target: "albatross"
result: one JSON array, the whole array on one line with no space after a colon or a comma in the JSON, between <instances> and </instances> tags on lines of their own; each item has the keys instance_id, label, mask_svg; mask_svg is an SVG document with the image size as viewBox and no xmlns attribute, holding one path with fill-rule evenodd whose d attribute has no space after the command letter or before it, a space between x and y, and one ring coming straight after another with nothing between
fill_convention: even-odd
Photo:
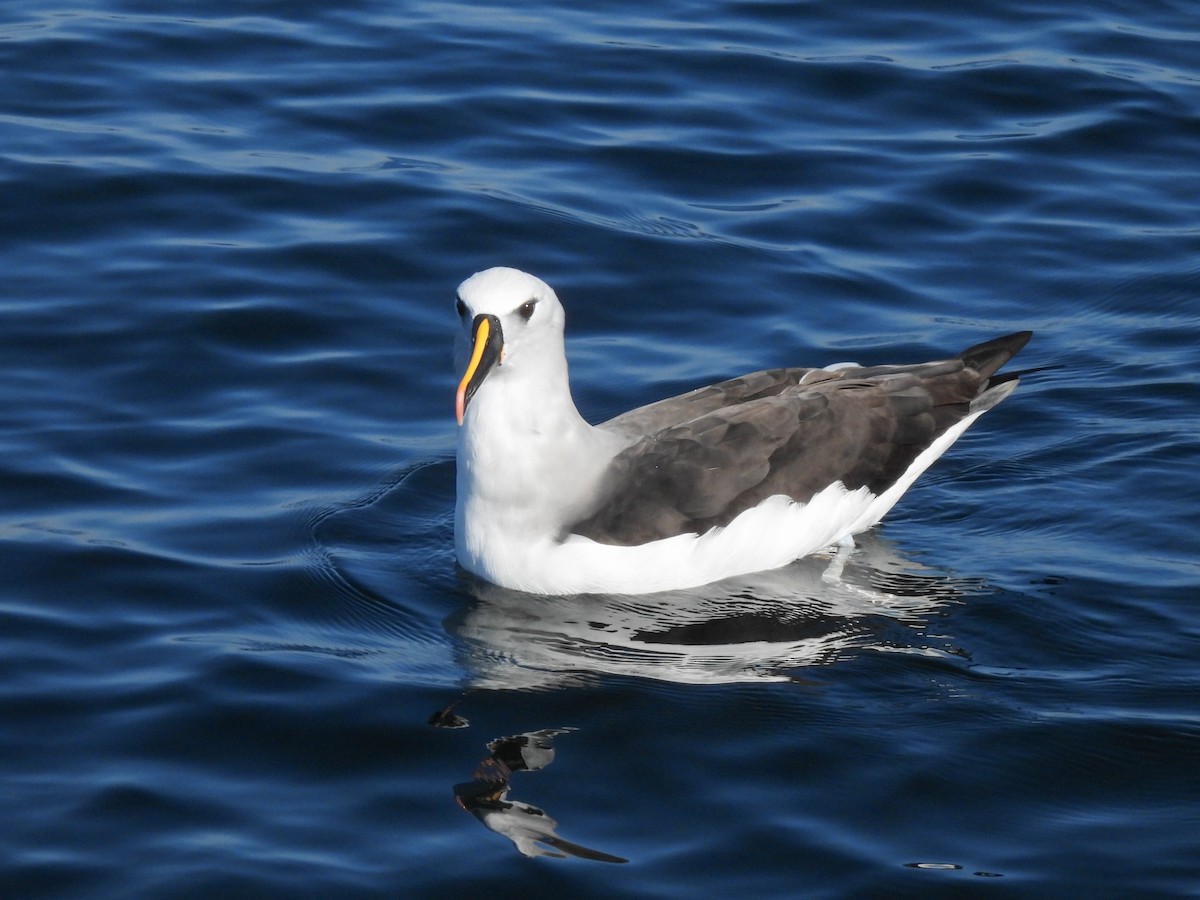
<instances>
[{"instance_id":1,"label":"albatross","mask_svg":"<svg viewBox=\"0 0 1200 900\"><path fill-rule=\"evenodd\" d=\"M634 409L597 425L588 424L571 400L564 340L565 309L544 281L514 268L497 267L473 274L457 290L456 310L462 325L456 343L458 424L455 529L456 556L464 570L501 587L539 594L637 594L695 587L723 579L779 567L835 545L853 547L852 536L877 524L910 486L980 416L1006 398L1018 384L1017 374L995 375L1032 336L1026 330L978 344L949 359L911 365L781 368L754 372Z\"/></svg>"}]
</instances>

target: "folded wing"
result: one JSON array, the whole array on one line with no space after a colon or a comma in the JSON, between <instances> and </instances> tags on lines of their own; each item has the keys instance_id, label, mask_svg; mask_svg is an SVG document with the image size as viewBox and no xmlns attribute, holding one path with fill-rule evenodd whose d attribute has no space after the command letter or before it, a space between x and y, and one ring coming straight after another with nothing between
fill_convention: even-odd
<instances>
[{"instance_id":1,"label":"folded wing","mask_svg":"<svg viewBox=\"0 0 1200 900\"><path fill-rule=\"evenodd\" d=\"M1010 379L992 377L1030 338L1026 331L978 345L949 360L909 366L849 367L831 371L819 369L779 369L753 373L631 411L601 426L632 441L610 464L593 510L566 530L608 544L632 545L727 524L739 513L778 493L804 503L833 482L882 494L941 433L978 408L982 395ZM994 391L993 404L1011 388Z\"/></svg>"}]
</instances>

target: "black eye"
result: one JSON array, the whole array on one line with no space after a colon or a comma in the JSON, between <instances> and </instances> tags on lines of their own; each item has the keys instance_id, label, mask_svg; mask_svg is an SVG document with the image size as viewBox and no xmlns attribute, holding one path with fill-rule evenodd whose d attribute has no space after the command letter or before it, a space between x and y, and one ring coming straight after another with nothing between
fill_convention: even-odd
<instances>
[{"instance_id":1,"label":"black eye","mask_svg":"<svg viewBox=\"0 0 1200 900\"><path fill-rule=\"evenodd\" d=\"M466 318L468 315L468 308L461 298L458 298L455 306L457 313L460 318Z\"/></svg>"},{"instance_id":2,"label":"black eye","mask_svg":"<svg viewBox=\"0 0 1200 900\"><path fill-rule=\"evenodd\" d=\"M532 299L522 304L518 311L522 318L529 320L533 315L537 302L536 300Z\"/></svg>"}]
</instances>

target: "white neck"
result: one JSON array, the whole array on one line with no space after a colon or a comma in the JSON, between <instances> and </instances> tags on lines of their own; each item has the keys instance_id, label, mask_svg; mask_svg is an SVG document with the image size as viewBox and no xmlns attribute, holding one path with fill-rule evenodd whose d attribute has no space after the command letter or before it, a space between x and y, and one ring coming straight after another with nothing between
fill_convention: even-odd
<instances>
[{"instance_id":1,"label":"white neck","mask_svg":"<svg viewBox=\"0 0 1200 900\"><path fill-rule=\"evenodd\" d=\"M562 538L564 529L583 516L597 483L621 443L612 436L591 426L579 415L570 394L564 357L543 362L536 374L501 365L491 372L467 407L458 440L457 471L456 538L459 558L467 569L494 577L494 557L522 556L526 548Z\"/></svg>"}]
</instances>

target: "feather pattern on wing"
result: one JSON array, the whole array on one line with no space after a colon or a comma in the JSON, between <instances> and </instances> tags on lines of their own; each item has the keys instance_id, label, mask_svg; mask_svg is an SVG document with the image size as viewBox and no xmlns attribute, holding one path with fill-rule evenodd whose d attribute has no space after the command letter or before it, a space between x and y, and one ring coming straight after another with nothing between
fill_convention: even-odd
<instances>
[{"instance_id":1,"label":"feather pattern on wing","mask_svg":"<svg viewBox=\"0 0 1200 900\"><path fill-rule=\"evenodd\" d=\"M605 474L594 509L566 530L608 544L633 545L685 533L700 533L729 523L734 517L768 497L781 494L803 503L835 481L852 490L863 486L878 496L900 477L923 449L977 407L977 400L992 386L991 375L1024 345L1030 334L1023 332L978 345L949 360L910 366L845 367L830 371L818 369L779 369L756 372L634 410L599 426L617 434L644 434L612 459Z\"/></svg>"}]
</instances>

